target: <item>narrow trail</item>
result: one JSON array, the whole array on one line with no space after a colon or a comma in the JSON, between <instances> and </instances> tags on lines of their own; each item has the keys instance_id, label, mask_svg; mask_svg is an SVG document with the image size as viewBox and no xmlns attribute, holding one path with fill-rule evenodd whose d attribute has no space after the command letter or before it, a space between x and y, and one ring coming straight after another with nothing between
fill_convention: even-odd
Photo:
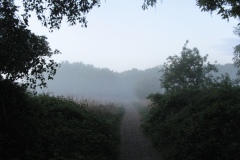
<instances>
[{"instance_id":1,"label":"narrow trail","mask_svg":"<svg viewBox=\"0 0 240 160\"><path fill-rule=\"evenodd\" d=\"M122 139L121 138L122 143L122 147L120 160L161 160L160 155L153 147L149 140L145 138L141 130L140 125L141 125L140 116L138 112L134 107L129 105L130 106L125 106L125 114L123 118L121 131L121 135Z\"/></svg>"}]
</instances>

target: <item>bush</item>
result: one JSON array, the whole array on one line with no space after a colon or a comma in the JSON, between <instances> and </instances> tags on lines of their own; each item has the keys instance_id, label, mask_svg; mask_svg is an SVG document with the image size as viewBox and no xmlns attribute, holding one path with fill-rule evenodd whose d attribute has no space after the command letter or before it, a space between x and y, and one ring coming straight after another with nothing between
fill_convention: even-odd
<instances>
[{"instance_id":1,"label":"bush","mask_svg":"<svg viewBox=\"0 0 240 160\"><path fill-rule=\"evenodd\" d=\"M232 86L223 86L216 88L212 88L201 90L186 89L170 94L154 94L149 97L153 101L153 106L150 111L148 119L145 121L144 128L145 133L150 136L157 147L162 153L165 160L170 160L174 159L181 160L185 160L214 159L212 160L228 159L237 160L240 156L239 150L240 146L240 139L238 125L240 122L240 88Z\"/></svg>"},{"instance_id":2,"label":"bush","mask_svg":"<svg viewBox=\"0 0 240 160\"><path fill-rule=\"evenodd\" d=\"M91 108L85 103L77 103L72 100L61 97L52 97L45 95L34 96L30 94L27 94L25 90L13 84L6 86L8 91L1 89L2 106L4 105L6 112L1 111L0 154L0 159L20 159L24 160L37 159L41 160L50 159L66 160L77 159L93 159L117 159L119 154L120 134L120 123L123 112L122 113L122 108L114 106L113 104L106 106L98 104L100 105ZM3 123L4 119L2 115L6 115L7 123Z\"/></svg>"},{"instance_id":3,"label":"bush","mask_svg":"<svg viewBox=\"0 0 240 160\"><path fill-rule=\"evenodd\" d=\"M27 115L29 114L28 107L28 93L27 93L25 88L19 86L7 80L0 79L0 134L0 155L1 155L0 159L13 159L13 155L17 156L18 157L22 157L26 149L28 139L28 135L24 134L29 132L29 126L30 122L26 116Z\"/></svg>"}]
</instances>

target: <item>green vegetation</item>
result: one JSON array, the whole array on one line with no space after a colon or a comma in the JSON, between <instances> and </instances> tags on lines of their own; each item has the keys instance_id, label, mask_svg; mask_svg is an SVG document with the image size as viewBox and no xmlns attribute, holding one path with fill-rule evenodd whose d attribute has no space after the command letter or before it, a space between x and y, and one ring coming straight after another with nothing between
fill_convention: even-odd
<instances>
[{"instance_id":1,"label":"green vegetation","mask_svg":"<svg viewBox=\"0 0 240 160\"><path fill-rule=\"evenodd\" d=\"M171 89L166 89L166 93L158 93L152 94L148 97L152 102L148 115L144 117L143 130L151 138L154 144L162 154L164 160L170 160L174 159L183 160L192 160L209 159L213 160L228 159L237 160L240 156L239 150L240 146L240 141L238 125L240 122L240 86L238 85L226 75L216 78L207 76L208 83L204 80L200 81L198 80L199 76L191 74L191 69L186 73L186 67L179 67L183 64L192 66L199 55L193 54L194 52L190 53L189 58L185 59L184 56L185 52L182 52L181 57L175 57L179 61L172 61L163 69L164 75L172 75L172 79L162 78L163 84L171 84ZM189 75L193 76L194 81L183 83L178 79L184 76L187 80L191 80ZM179 66L178 70L167 66ZM198 68L204 68L203 65ZM174 73L178 71L178 75Z\"/></svg>"},{"instance_id":2,"label":"green vegetation","mask_svg":"<svg viewBox=\"0 0 240 160\"><path fill-rule=\"evenodd\" d=\"M66 160L75 159L97 160L102 159L117 159L119 155L120 137L120 126L121 118L123 115L123 108L112 104L106 104L106 105L84 101L76 102L72 100L61 97L52 97L48 95L42 95L34 96L29 93L28 94L24 88L3 79L0 83L1 112L0 121L1 128L0 135L0 160L16 159L20 159L24 160L37 159L41 160L50 159Z\"/></svg>"},{"instance_id":3,"label":"green vegetation","mask_svg":"<svg viewBox=\"0 0 240 160\"><path fill-rule=\"evenodd\" d=\"M230 159L237 160L240 155L238 151L240 146L240 142L238 125L240 122L240 87L225 86L220 88L211 88L204 90L183 90L174 94L168 95L157 94L150 96L151 99L154 103L153 108L151 109L149 118L145 123L144 129L146 134L150 135L154 143L161 152L165 160L170 160L175 159L182 160L219 159Z\"/></svg>"},{"instance_id":4,"label":"green vegetation","mask_svg":"<svg viewBox=\"0 0 240 160\"><path fill-rule=\"evenodd\" d=\"M164 73L160 79L161 85L166 91L166 93L178 91L182 89L188 89L192 88L196 89L200 89L212 84L213 82L213 76L210 72L217 72L217 68L216 65L208 63L207 60L207 55L203 57L201 57L199 52L197 48L192 49L186 48L188 41L187 41L183 48L183 51L181 52L181 56L173 55L175 56L169 56L161 71Z\"/></svg>"},{"instance_id":5,"label":"green vegetation","mask_svg":"<svg viewBox=\"0 0 240 160\"><path fill-rule=\"evenodd\" d=\"M26 24L15 14L19 11L12 0L5 1L0 1L0 57L1 55L0 64L0 78L8 79L13 82L18 82L22 79L22 84L34 89L38 86L42 87L46 87L45 79L52 79L56 72L56 68L60 65L52 59L50 59L52 55L60 53L58 50L52 51L47 40L46 36L38 36L33 33L28 29Z\"/></svg>"},{"instance_id":6,"label":"green vegetation","mask_svg":"<svg viewBox=\"0 0 240 160\"><path fill-rule=\"evenodd\" d=\"M13 0L1 0L0 5L0 109L0 159L6 160L11 159L29 160L33 159L46 160L97 159L117 159L119 152L119 131L120 121L123 114L123 109L112 105L97 105L95 108L84 102L78 103L62 97L52 97L48 95L34 96L26 91L26 86L33 88L46 86L46 79L52 79L59 64L50 59L52 55L59 54L59 50L51 51L46 37L33 34L28 28L28 20L33 10L42 24L52 30L60 27L64 17L70 25L75 25L78 21L83 27L87 25L86 15L93 7L101 5L99 0L87 1L77 1L73 0L63 1L35 0L22 0L24 13L21 17ZM170 65L166 65L162 72L166 73L161 81L166 90L164 94L153 94L148 97L153 103L149 115L145 120L144 129L146 133L152 137L153 141L162 153L165 159L185 159L229 159L234 160L240 157L240 138L239 134L240 114L240 87L232 82L228 76L217 79L205 75L214 70L214 65L207 68L202 64L207 57L200 58L197 49L191 50L185 48L186 53L193 57L189 63L188 58L183 60L179 68L173 68L178 65L178 57L170 57ZM235 0L214 0L210 1L202 0L197 0L197 5L204 11L218 11L224 20L231 17L239 19L240 11L239 2ZM141 91L151 91L143 78L139 80L138 87L134 88L139 98L143 98L147 92L142 94ZM239 68L240 61L239 54L239 45L235 47L234 64ZM157 0L144 0L143 8L154 6ZM199 60L196 71L193 61L195 57ZM239 25L234 32L239 36ZM22 86L15 84L19 82L23 79ZM129 88L124 83L121 88ZM129 77L126 71L124 76ZM189 69L184 64L189 64Z\"/></svg>"}]
</instances>

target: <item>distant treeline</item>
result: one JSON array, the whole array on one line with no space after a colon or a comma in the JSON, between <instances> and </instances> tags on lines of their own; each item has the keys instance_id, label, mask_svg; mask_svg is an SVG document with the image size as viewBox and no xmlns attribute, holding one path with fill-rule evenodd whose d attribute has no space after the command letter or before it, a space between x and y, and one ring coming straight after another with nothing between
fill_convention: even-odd
<instances>
[{"instance_id":1,"label":"distant treeline","mask_svg":"<svg viewBox=\"0 0 240 160\"><path fill-rule=\"evenodd\" d=\"M98 68L91 65L84 64L80 62L78 63L70 63L66 61L61 63L61 67L57 69L57 73L54 78L54 80L47 81L48 87L42 90L38 89L38 93L43 93L41 92L50 93L57 95L69 96L79 98L83 97L92 99L90 98L106 101L125 102L134 101L140 99L145 99L149 94L158 92L160 93L164 91L161 89L159 79L162 74L160 71L162 67L161 65L156 67L144 70L133 69L119 73L106 68ZM217 65L219 71L216 76L222 74L228 73L233 80L236 75L237 69L231 64L226 64L224 65Z\"/></svg>"}]
</instances>

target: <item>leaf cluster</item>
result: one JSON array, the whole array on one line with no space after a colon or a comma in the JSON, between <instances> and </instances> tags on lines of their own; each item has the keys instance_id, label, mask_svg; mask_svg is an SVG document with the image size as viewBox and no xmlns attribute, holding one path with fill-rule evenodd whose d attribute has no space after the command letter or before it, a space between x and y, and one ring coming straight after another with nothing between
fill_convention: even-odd
<instances>
[{"instance_id":1,"label":"leaf cluster","mask_svg":"<svg viewBox=\"0 0 240 160\"><path fill-rule=\"evenodd\" d=\"M63 0L59 1L53 0L55 1L49 0L23 0L23 4L25 13L22 15L27 25L28 19L28 18L31 17L30 11L35 11L37 18L41 21L43 25L51 29L51 30L56 28L59 29L61 25L61 23L64 17L67 17L67 22L71 25L75 25L77 21L78 22L82 24L82 26L87 26L86 15L95 5L100 6L100 1L98 0Z\"/></svg>"},{"instance_id":2,"label":"leaf cluster","mask_svg":"<svg viewBox=\"0 0 240 160\"><path fill-rule=\"evenodd\" d=\"M240 2L237 0L196 0L196 5L202 10L200 11L209 12L217 11L217 14L221 15L222 19L226 19L229 20L229 18L233 18L240 19ZM157 1L158 0L144 0L143 6L142 6L144 10L148 8L148 6L150 6L152 7L156 5Z\"/></svg>"},{"instance_id":3,"label":"leaf cluster","mask_svg":"<svg viewBox=\"0 0 240 160\"><path fill-rule=\"evenodd\" d=\"M158 0L144 0L144 2L142 6L143 11L144 10L148 9L148 6L151 6L152 7L156 5L157 1Z\"/></svg>"},{"instance_id":4,"label":"leaf cluster","mask_svg":"<svg viewBox=\"0 0 240 160\"><path fill-rule=\"evenodd\" d=\"M210 12L217 11L217 14L222 15L220 16L224 19L228 19L231 17L238 19L240 18L240 2L237 0L210 0L212 1L206 0L197 0L197 5L202 9L200 10Z\"/></svg>"}]
</instances>

